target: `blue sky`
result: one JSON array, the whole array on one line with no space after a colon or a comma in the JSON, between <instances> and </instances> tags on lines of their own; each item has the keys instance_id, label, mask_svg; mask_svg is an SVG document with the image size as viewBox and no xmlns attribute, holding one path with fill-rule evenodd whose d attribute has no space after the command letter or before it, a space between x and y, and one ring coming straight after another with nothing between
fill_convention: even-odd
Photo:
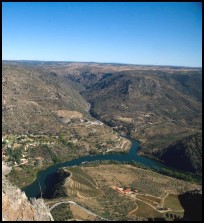
<instances>
[{"instance_id":1,"label":"blue sky","mask_svg":"<svg viewBox=\"0 0 204 223\"><path fill-rule=\"evenodd\" d=\"M202 66L202 7L201 3L124 3L65 3L59 2L42 3L38 2L28 3L7 3L5 2L1 4L3 8L2 39L2 55L4 60L36 60L59 61L76 61L113 62L137 64L191 66Z\"/></svg>"}]
</instances>

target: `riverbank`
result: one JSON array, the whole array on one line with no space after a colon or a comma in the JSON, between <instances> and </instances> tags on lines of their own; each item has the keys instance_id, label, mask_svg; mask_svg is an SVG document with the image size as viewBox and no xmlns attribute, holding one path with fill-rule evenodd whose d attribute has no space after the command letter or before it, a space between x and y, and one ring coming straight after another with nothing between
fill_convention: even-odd
<instances>
[{"instance_id":1,"label":"riverbank","mask_svg":"<svg viewBox=\"0 0 204 223\"><path fill-rule=\"evenodd\" d=\"M81 157L67 162L61 163L51 166L44 170L38 172L38 178L40 182L43 191L45 191L47 187L48 188L53 186L54 182L54 180L52 179L54 175L58 170L60 168L72 166L76 166L80 165L85 162L102 161L106 161L104 160L111 161L116 161L124 163L125 162L134 162L138 165L139 163L147 168L151 168L159 170L158 171L165 167L166 167L167 170L169 168L165 166L160 163L150 159L143 157L137 155L137 150L139 146L139 142L135 141L132 141L132 145L130 150L129 150L128 154L117 154L119 153L102 155L89 156ZM33 183L23 189L26 193L28 197L33 197L38 196L40 192L39 189L39 185L36 179Z\"/></svg>"},{"instance_id":2,"label":"riverbank","mask_svg":"<svg viewBox=\"0 0 204 223\"><path fill-rule=\"evenodd\" d=\"M188 172L184 172L173 169L170 168L172 167L167 167L165 166L160 168L160 169L148 167L142 164L138 163L134 161L128 161L122 162L114 160L103 160L101 161L97 161L89 162L82 165L85 166L98 166L102 164L109 165L107 164L112 164L119 165L124 164L124 165L128 164L132 166L147 170L153 171L164 175L167 176L173 177L177 179L188 181L192 183L202 184L202 176L200 175L193 174Z\"/></svg>"},{"instance_id":3,"label":"riverbank","mask_svg":"<svg viewBox=\"0 0 204 223\"><path fill-rule=\"evenodd\" d=\"M31 165L21 165L17 167L11 167L10 171L7 177L8 177L9 181L23 190L23 189L31 184L37 180L38 173L41 171L43 171L52 166L53 166L53 162L52 162L44 164L40 167L36 167ZM63 160L65 161L69 161L73 159L73 158L77 158L80 156L77 156L73 157L68 160ZM56 165L55 163L54 165Z\"/></svg>"}]
</instances>

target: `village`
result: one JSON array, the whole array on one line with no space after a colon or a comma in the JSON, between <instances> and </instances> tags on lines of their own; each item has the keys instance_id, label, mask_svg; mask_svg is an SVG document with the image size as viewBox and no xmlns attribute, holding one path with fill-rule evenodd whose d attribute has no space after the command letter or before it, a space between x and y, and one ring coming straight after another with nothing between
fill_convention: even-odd
<instances>
[{"instance_id":1,"label":"village","mask_svg":"<svg viewBox=\"0 0 204 223\"><path fill-rule=\"evenodd\" d=\"M31 134L26 134L28 135L19 135L17 136L13 135L9 135L2 137L2 160L3 160L10 164L11 166L16 167L27 164L33 164L37 160L43 160L41 156L34 158L36 159L28 157L28 151L30 147L34 147L40 145L52 145L55 143L53 142L43 142L36 139L38 139L43 136L37 135L35 136Z\"/></svg>"},{"instance_id":2,"label":"village","mask_svg":"<svg viewBox=\"0 0 204 223\"><path fill-rule=\"evenodd\" d=\"M21 135L13 134L4 135L2 138L2 159L14 168L21 167L25 165L28 167L31 166L40 168L44 166L51 165L57 161L62 162L81 155L88 155L105 154L111 152L124 151L128 151L131 145L130 141L116 134L113 129L105 125L101 121L85 118L82 116L76 117L76 113L69 112L69 117L60 115L68 128L68 130L62 132L58 135L50 133L38 132L33 132L29 131Z\"/></svg>"},{"instance_id":3,"label":"village","mask_svg":"<svg viewBox=\"0 0 204 223\"><path fill-rule=\"evenodd\" d=\"M151 207L155 210L161 213L166 213L168 212L173 210L171 209L166 207L162 207L164 206L164 200L168 195L168 193L166 193L166 194L163 198L159 198L154 196L142 193L139 193L139 190L135 188L126 187L122 187L112 186L111 188L115 190L119 193L134 199L137 200L141 201L145 203ZM156 200L158 201L155 201Z\"/></svg>"},{"instance_id":4,"label":"village","mask_svg":"<svg viewBox=\"0 0 204 223\"><path fill-rule=\"evenodd\" d=\"M110 128L105 125L100 121L96 120L90 120L86 118L78 117L67 118L63 117L63 121L66 121L66 126L69 127L68 131L60 133L59 135L54 135L51 133L40 133L30 132L30 131L25 134L19 135L14 135L10 134L2 136L2 159L8 161L13 152L14 153L14 157L12 165L17 166L27 164L29 160L34 159L29 157L28 158L30 149L39 146L49 146L52 150L56 145L60 145L63 147L71 147L72 148L77 147L84 151L90 151L92 155L102 153L104 154L113 151L127 151L130 147L131 143L117 134ZM41 157L41 154L38 155Z\"/></svg>"},{"instance_id":5,"label":"village","mask_svg":"<svg viewBox=\"0 0 204 223\"><path fill-rule=\"evenodd\" d=\"M127 195L131 194L138 193L138 190L134 189L133 190L130 188L125 188L125 189L121 187L116 187L115 189L120 193L122 193L126 195L129 194Z\"/></svg>"}]
</instances>

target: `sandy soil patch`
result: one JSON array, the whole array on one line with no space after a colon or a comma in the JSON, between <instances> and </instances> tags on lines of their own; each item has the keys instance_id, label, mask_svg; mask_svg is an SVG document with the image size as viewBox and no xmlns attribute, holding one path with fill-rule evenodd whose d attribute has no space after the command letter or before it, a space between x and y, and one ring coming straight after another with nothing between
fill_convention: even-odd
<instances>
[{"instance_id":1,"label":"sandy soil patch","mask_svg":"<svg viewBox=\"0 0 204 223\"><path fill-rule=\"evenodd\" d=\"M60 117L65 118L71 118L69 119L76 118L82 118L83 116L83 114L79 112L75 111L63 110L59 110L55 112L57 113L56 114Z\"/></svg>"},{"instance_id":2,"label":"sandy soil patch","mask_svg":"<svg viewBox=\"0 0 204 223\"><path fill-rule=\"evenodd\" d=\"M114 119L124 122L129 123L131 123L133 119L131 118L118 116Z\"/></svg>"}]
</instances>

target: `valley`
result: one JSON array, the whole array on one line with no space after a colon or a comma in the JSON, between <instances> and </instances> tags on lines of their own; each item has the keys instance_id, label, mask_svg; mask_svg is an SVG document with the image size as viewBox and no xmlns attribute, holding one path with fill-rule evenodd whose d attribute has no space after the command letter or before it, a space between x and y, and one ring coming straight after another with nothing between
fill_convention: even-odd
<instances>
[{"instance_id":1,"label":"valley","mask_svg":"<svg viewBox=\"0 0 204 223\"><path fill-rule=\"evenodd\" d=\"M141 147L139 154L158 160L174 167L174 164L166 160L162 154L178 142L184 145L187 138L191 147L183 146L181 149L184 154L188 167L176 165L183 171L188 171L200 174L202 164L200 159L201 153L202 135L202 69L198 68L173 67L163 66L152 66L112 64L61 62L25 62L23 61L18 63L37 69L56 74L75 83L79 92L88 102L91 106L89 111L92 116L100 120L120 133L129 135L133 138L141 141ZM192 156L188 155L194 151L197 152ZM179 162L179 156L176 162Z\"/></svg>"},{"instance_id":2,"label":"valley","mask_svg":"<svg viewBox=\"0 0 204 223\"><path fill-rule=\"evenodd\" d=\"M196 181L194 176L202 177L202 161L202 70L194 68L112 64L57 62L8 61L3 63L2 82L3 93L2 98L2 159L12 169L7 177L10 182L22 189L32 184L44 183L38 174L54 168L64 171L71 176L62 179L49 194L49 199L45 196L45 202L50 206L62 201L71 201L76 203L63 203L52 209L51 213L55 219L101 220L101 218L112 220L140 220L163 219L168 220L183 219L184 211L179 199L179 195L189 191L201 189L200 181ZM147 167L164 165L161 170L162 174L155 172ZM133 154L134 140L139 140L139 150ZM132 159L139 166L120 162L128 162ZM61 169L62 164L71 162L68 166ZM107 156L107 162L97 162L97 159L105 160ZM83 157L89 157L91 161L86 161ZM165 176L164 173L177 178ZM112 163L111 159L119 162Z\"/></svg>"},{"instance_id":3,"label":"valley","mask_svg":"<svg viewBox=\"0 0 204 223\"><path fill-rule=\"evenodd\" d=\"M93 221L116 221L120 222L161 221L171 222L202 221L202 32L202 2L124 2L18 2L2 1L2 8L2 221L54 221L58 222Z\"/></svg>"}]
</instances>

